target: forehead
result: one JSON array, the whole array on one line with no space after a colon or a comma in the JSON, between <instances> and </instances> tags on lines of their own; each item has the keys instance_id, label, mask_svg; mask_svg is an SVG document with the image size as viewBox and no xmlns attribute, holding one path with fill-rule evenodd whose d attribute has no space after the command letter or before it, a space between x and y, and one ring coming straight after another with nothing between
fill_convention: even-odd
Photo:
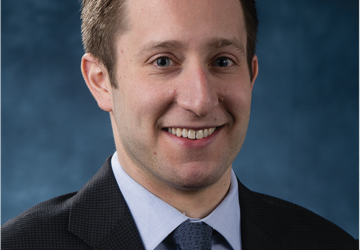
<instances>
[{"instance_id":1,"label":"forehead","mask_svg":"<svg viewBox=\"0 0 360 250\"><path fill-rule=\"evenodd\" d=\"M237 39L246 44L246 35L243 12L239 0L129 0L127 3L127 10L130 28L128 32L141 34L141 39L151 38L160 40L199 41L203 38L223 37L229 39Z\"/></svg>"},{"instance_id":2,"label":"forehead","mask_svg":"<svg viewBox=\"0 0 360 250\"><path fill-rule=\"evenodd\" d=\"M205 15L210 18L215 18L224 13L228 15L239 15L244 13L242 13L241 5L239 0L128 0L128 4L130 12L136 15L140 14L144 17L153 17L157 15L157 13L162 13L165 15L170 12L174 12L178 13L181 17L187 18L191 17L194 22L198 21L202 19ZM194 14L198 16L197 19Z\"/></svg>"}]
</instances>

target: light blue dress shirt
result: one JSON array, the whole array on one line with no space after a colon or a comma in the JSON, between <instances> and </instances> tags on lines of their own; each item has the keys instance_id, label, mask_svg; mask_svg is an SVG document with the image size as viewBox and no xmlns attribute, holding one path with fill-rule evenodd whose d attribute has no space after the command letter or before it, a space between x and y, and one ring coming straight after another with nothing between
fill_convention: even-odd
<instances>
[{"instance_id":1,"label":"light blue dress shirt","mask_svg":"<svg viewBox=\"0 0 360 250\"><path fill-rule=\"evenodd\" d=\"M214 235L212 241L212 250L229 249L241 250L240 213L237 179L232 169L231 176L231 182L230 189L227 195L211 214L200 220L190 218L162 200L150 192L130 177L122 168L118 160L117 152L115 152L111 160L112 169L119 187L128 205L137 227L146 250L162 250L177 249L167 243L166 237L183 222L189 219L195 221L203 221L214 229L219 233Z\"/></svg>"}]
</instances>

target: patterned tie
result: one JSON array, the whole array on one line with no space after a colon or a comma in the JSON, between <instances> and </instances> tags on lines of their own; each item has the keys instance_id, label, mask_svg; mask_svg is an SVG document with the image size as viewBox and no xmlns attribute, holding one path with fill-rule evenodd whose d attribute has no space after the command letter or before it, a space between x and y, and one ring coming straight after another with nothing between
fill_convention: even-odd
<instances>
[{"instance_id":1,"label":"patterned tie","mask_svg":"<svg viewBox=\"0 0 360 250\"><path fill-rule=\"evenodd\" d=\"M212 229L213 228L202 222L191 222L187 220L174 230L173 236L175 243L179 246L181 250L210 250L212 245Z\"/></svg>"}]
</instances>

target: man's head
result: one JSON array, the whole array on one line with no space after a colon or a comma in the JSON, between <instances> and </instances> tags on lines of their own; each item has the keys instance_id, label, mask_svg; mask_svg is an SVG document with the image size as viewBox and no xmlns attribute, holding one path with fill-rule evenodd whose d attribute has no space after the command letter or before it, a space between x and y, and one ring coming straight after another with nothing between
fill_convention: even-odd
<instances>
[{"instance_id":1,"label":"man's head","mask_svg":"<svg viewBox=\"0 0 360 250\"><path fill-rule=\"evenodd\" d=\"M90 53L100 60L101 63L107 68L113 87L116 87L115 74L114 69L117 59L115 56L115 41L118 36L127 31L130 27L128 20L128 13L126 10L127 0L82 0L82 11L81 15L82 21L82 35L84 48L86 53ZM251 78L251 62L255 54L257 37L258 21L255 0L239 0L243 8L247 36L246 53L250 76Z\"/></svg>"},{"instance_id":2,"label":"man's head","mask_svg":"<svg viewBox=\"0 0 360 250\"><path fill-rule=\"evenodd\" d=\"M248 39L241 3L237 0L212 1L204 0L127 0L126 7L128 29L115 39L113 52L117 61L114 68L114 81L118 85L115 89L106 67L95 55L85 54L82 61L82 70L87 85L102 109L110 113L115 141L120 163L127 173L148 189L172 190L205 190L208 186L219 190L229 185L232 163L242 146L246 135L250 112L252 88L258 72L257 56L253 57L250 63L251 71L249 72L246 44Z\"/></svg>"}]
</instances>

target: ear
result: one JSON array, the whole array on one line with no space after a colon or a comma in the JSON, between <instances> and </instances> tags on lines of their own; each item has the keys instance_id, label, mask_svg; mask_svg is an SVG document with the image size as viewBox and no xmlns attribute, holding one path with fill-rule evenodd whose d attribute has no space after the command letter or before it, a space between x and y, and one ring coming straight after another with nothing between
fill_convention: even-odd
<instances>
[{"instance_id":1,"label":"ear","mask_svg":"<svg viewBox=\"0 0 360 250\"><path fill-rule=\"evenodd\" d=\"M90 91L97 102L99 107L105 111L109 112L112 111L111 90L111 85L107 70L104 65L100 63L98 59L92 55L88 53L83 55L81 63L81 70L85 81Z\"/></svg>"},{"instance_id":2,"label":"ear","mask_svg":"<svg viewBox=\"0 0 360 250\"><path fill-rule=\"evenodd\" d=\"M254 56L251 63L252 63L252 74L251 89L253 89L254 83L257 77L259 68L258 67L258 59L256 55L254 55Z\"/></svg>"}]
</instances>

